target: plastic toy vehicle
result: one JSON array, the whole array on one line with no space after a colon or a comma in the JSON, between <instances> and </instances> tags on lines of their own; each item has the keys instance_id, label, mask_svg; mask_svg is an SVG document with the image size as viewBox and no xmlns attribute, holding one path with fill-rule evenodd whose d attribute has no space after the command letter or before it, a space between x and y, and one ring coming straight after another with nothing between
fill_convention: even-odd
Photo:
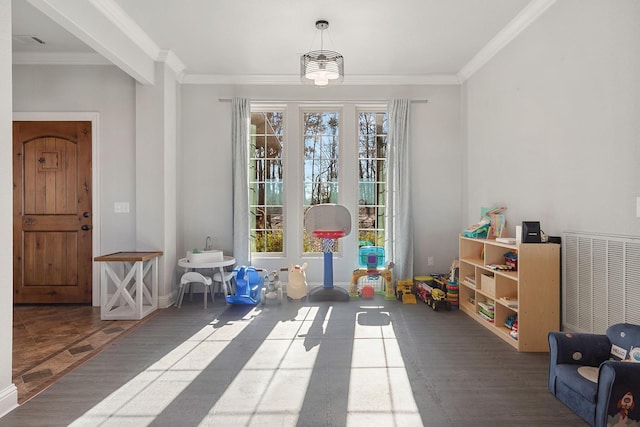
<instances>
[{"instance_id":1,"label":"plastic toy vehicle","mask_svg":"<svg viewBox=\"0 0 640 427\"><path fill-rule=\"evenodd\" d=\"M236 291L234 295L226 295L226 302L229 304L240 304L255 305L259 303L262 294L261 290L263 286L263 279L253 266L239 266L233 270L236 280Z\"/></svg>"},{"instance_id":2,"label":"plastic toy vehicle","mask_svg":"<svg viewBox=\"0 0 640 427\"><path fill-rule=\"evenodd\" d=\"M446 293L440 289L434 288L431 292L431 294L427 301L427 305L429 305L434 311L438 311L438 310L443 308L450 312L451 308L449 301L448 302L446 298Z\"/></svg>"},{"instance_id":3,"label":"plastic toy vehicle","mask_svg":"<svg viewBox=\"0 0 640 427\"><path fill-rule=\"evenodd\" d=\"M396 293L397 299L402 301L405 304L416 304L416 297L412 294L413 280L411 279L407 280L397 280Z\"/></svg>"}]
</instances>

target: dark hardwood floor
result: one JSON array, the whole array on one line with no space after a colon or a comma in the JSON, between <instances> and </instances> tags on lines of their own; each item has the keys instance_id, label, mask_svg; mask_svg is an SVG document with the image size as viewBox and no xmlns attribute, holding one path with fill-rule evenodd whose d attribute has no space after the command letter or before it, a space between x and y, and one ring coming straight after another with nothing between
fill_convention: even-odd
<instances>
[{"instance_id":1,"label":"dark hardwood floor","mask_svg":"<svg viewBox=\"0 0 640 427\"><path fill-rule=\"evenodd\" d=\"M200 299L163 310L0 420L0 426L134 425L317 426L581 426L587 425L547 391L548 353L519 353L459 310L435 312L422 303L407 305L377 296L373 299L336 303L270 302L263 307L227 306L220 297L204 311Z\"/></svg>"}]
</instances>

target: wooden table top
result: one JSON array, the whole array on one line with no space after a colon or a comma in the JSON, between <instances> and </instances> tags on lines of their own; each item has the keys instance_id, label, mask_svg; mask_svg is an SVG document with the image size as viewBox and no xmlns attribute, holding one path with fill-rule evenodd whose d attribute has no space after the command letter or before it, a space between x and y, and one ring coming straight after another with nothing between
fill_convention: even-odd
<instances>
[{"instance_id":1,"label":"wooden table top","mask_svg":"<svg viewBox=\"0 0 640 427\"><path fill-rule=\"evenodd\" d=\"M94 258L94 261L101 261L105 262L118 261L128 261L132 262L137 261L146 261L163 255L162 251L145 252L127 251L123 251L105 255L102 255Z\"/></svg>"}]
</instances>

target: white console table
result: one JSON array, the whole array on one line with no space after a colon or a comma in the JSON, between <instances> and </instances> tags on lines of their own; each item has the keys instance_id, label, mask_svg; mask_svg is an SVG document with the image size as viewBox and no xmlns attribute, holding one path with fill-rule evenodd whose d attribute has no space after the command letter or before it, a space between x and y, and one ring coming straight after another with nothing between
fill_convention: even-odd
<instances>
[{"instance_id":1,"label":"white console table","mask_svg":"<svg viewBox=\"0 0 640 427\"><path fill-rule=\"evenodd\" d=\"M158 308L158 258L164 254L159 251L155 252L119 252L95 257L94 261L101 262L101 320L140 320Z\"/></svg>"}]
</instances>

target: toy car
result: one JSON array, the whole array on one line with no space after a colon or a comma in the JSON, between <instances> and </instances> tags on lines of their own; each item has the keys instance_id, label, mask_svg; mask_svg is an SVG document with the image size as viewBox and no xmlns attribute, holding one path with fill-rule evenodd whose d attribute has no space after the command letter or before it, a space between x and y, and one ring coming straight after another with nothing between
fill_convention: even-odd
<instances>
[{"instance_id":1,"label":"toy car","mask_svg":"<svg viewBox=\"0 0 640 427\"><path fill-rule=\"evenodd\" d=\"M412 289L413 282L410 278L409 280L397 280L396 293L397 299L401 301L406 304L416 304L416 299L414 294L413 296Z\"/></svg>"},{"instance_id":2,"label":"toy car","mask_svg":"<svg viewBox=\"0 0 640 427\"><path fill-rule=\"evenodd\" d=\"M450 304L446 297L446 293L440 289L434 288L431 292L431 294L427 301L427 305L429 305L434 311L438 311L438 310L443 308L448 311L452 310Z\"/></svg>"}]
</instances>

